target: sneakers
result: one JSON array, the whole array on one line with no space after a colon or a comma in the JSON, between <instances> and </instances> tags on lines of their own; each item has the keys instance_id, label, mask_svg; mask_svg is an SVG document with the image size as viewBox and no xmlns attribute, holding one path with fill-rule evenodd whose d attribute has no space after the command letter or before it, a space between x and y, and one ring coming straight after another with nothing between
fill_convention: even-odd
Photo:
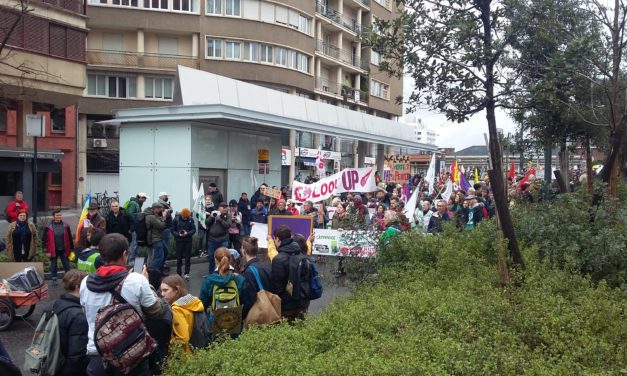
<instances>
[{"instance_id":1,"label":"sneakers","mask_svg":"<svg viewBox=\"0 0 627 376\"><path fill-rule=\"evenodd\" d=\"M185 280L188 281L190 280L190 278L189 274L185 274L184 277Z\"/></svg>"}]
</instances>

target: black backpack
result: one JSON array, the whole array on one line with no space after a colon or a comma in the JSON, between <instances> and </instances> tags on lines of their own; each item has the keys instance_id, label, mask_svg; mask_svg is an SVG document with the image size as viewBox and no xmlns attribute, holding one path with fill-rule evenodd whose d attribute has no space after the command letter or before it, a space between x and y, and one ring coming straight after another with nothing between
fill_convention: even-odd
<instances>
[{"instance_id":1,"label":"black backpack","mask_svg":"<svg viewBox=\"0 0 627 376\"><path fill-rule=\"evenodd\" d=\"M309 257L301 253L289 256L288 266L289 264L288 283L286 290L290 295L293 300L310 300L311 292L312 268L312 262Z\"/></svg>"},{"instance_id":2,"label":"black backpack","mask_svg":"<svg viewBox=\"0 0 627 376\"><path fill-rule=\"evenodd\" d=\"M148 238L148 230L146 224L146 217L144 213L137 213L135 216L134 230L136 234L137 238L137 243L141 246L150 245Z\"/></svg>"},{"instance_id":3,"label":"black backpack","mask_svg":"<svg viewBox=\"0 0 627 376\"><path fill-rule=\"evenodd\" d=\"M194 312L193 314L194 322L189 343L193 348L204 348L208 347L211 334L207 317L204 312Z\"/></svg>"}]
</instances>

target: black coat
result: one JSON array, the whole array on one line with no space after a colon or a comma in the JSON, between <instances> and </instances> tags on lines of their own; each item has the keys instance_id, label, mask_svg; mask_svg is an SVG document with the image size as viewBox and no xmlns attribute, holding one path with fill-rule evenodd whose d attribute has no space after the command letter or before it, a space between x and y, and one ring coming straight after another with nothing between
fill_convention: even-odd
<instances>
[{"instance_id":1,"label":"black coat","mask_svg":"<svg viewBox=\"0 0 627 376\"><path fill-rule=\"evenodd\" d=\"M226 221L224 215L220 215L216 217L209 215L206 220L207 236L208 240L216 242L221 242L228 241L229 239L228 229L230 228L230 223Z\"/></svg>"},{"instance_id":2,"label":"black coat","mask_svg":"<svg viewBox=\"0 0 627 376\"><path fill-rule=\"evenodd\" d=\"M282 300L281 305L283 311L301 309L307 307L309 300L294 300L285 289L289 278L289 260L290 256L298 254L302 252L299 245L291 238L283 240L278 248L278 254L272 261L271 284L271 292L279 296Z\"/></svg>"},{"instance_id":3,"label":"black coat","mask_svg":"<svg viewBox=\"0 0 627 376\"><path fill-rule=\"evenodd\" d=\"M250 224L251 220L251 213L250 202L249 200L245 201L240 198L239 202L238 203L238 210L242 215L242 223L248 225Z\"/></svg>"},{"instance_id":4,"label":"black coat","mask_svg":"<svg viewBox=\"0 0 627 376\"><path fill-rule=\"evenodd\" d=\"M88 338L88 324L79 298L69 294L65 294L52 304L52 310L56 313L58 318L61 347L61 351L65 358L64 367L55 375L70 376L84 375L87 363L86 350Z\"/></svg>"},{"instance_id":5,"label":"black coat","mask_svg":"<svg viewBox=\"0 0 627 376\"><path fill-rule=\"evenodd\" d=\"M212 200L212 201L216 207L221 203L225 202L223 196L221 192L219 192L216 188L216 191L207 194L211 196Z\"/></svg>"},{"instance_id":6,"label":"black coat","mask_svg":"<svg viewBox=\"0 0 627 376\"><path fill-rule=\"evenodd\" d=\"M192 238L196 231L196 227L194 221L191 217L187 219L184 219L178 216L172 221L172 233L175 238L175 241L181 243L192 243ZM182 237L178 234L183 230L187 232L186 236Z\"/></svg>"},{"instance_id":7,"label":"black coat","mask_svg":"<svg viewBox=\"0 0 627 376\"><path fill-rule=\"evenodd\" d=\"M116 217L111 210L105 219L106 223L106 233L117 233L121 234L131 241L131 236L132 226L133 222L130 216L125 212L123 208L120 208L120 213Z\"/></svg>"},{"instance_id":8,"label":"black coat","mask_svg":"<svg viewBox=\"0 0 627 376\"><path fill-rule=\"evenodd\" d=\"M264 289L270 291L271 287L271 277L272 267L270 263L271 262L259 260L258 258L253 258L246 263L242 268L241 273L246 279L246 293L249 297L245 300L251 303L249 305L244 307L243 317L246 317L252 305L256 300L256 295L260 290L253 273L249 268L250 266L254 266L258 271L259 276Z\"/></svg>"}]
</instances>

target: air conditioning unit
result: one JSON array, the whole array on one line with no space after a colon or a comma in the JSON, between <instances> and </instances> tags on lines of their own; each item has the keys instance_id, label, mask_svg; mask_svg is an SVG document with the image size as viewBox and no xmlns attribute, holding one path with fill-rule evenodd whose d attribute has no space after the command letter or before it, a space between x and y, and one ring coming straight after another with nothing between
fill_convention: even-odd
<instances>
[{"instance_id":1,"label":"air conditioning unit","mask_svg":"<svg viewBox=\"0 0 627 376\"><path fill-rule=\"evenodd\" d=\"M96 148L106 148L107 146L107 140L105 139L94 139L93 142L93 147Z\"/></svg>"}]
</instances>

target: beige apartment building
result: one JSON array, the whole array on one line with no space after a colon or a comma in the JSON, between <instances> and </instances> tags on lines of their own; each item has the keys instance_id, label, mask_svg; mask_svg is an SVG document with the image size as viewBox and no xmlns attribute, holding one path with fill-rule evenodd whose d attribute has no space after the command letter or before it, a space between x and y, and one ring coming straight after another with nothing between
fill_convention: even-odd
<instances>
[{"instance_id":1,"label":"beige apartment building","mask_svg":"<svg viewBox=\"0 0 627 376\"><path fill-rule=\"evenodd\" d=\"M87 12L89 33L86 44L87 86L79 106L79 120L87 129L87 172L92 182L117 172L119 156L119 135L115 126L98 124L99 120L109 119L116 110L126 108L171 105L177 65L183 65L388 119L394 119L402 114L402 107L395 103L395 97L402 95L402 81L378 71L379 54L361 45L360 37L369 31L375 18L388 19L396 15L395 3L390 0L297 0L277 1L255 0L88 0ZM358 143L317 134L294 134L286 131L282 138L283 146L295 143L300 147L315 148L322 144L323 149L342 152L346 159L343 163L352 166L352 155L356 153ZM363 155L374 156L377 147L361 145ZM296 170L306 170L306 165L301 163ZM111 187L115 186L114 179L109 179Z\"/></svg>"}]
</instances>

